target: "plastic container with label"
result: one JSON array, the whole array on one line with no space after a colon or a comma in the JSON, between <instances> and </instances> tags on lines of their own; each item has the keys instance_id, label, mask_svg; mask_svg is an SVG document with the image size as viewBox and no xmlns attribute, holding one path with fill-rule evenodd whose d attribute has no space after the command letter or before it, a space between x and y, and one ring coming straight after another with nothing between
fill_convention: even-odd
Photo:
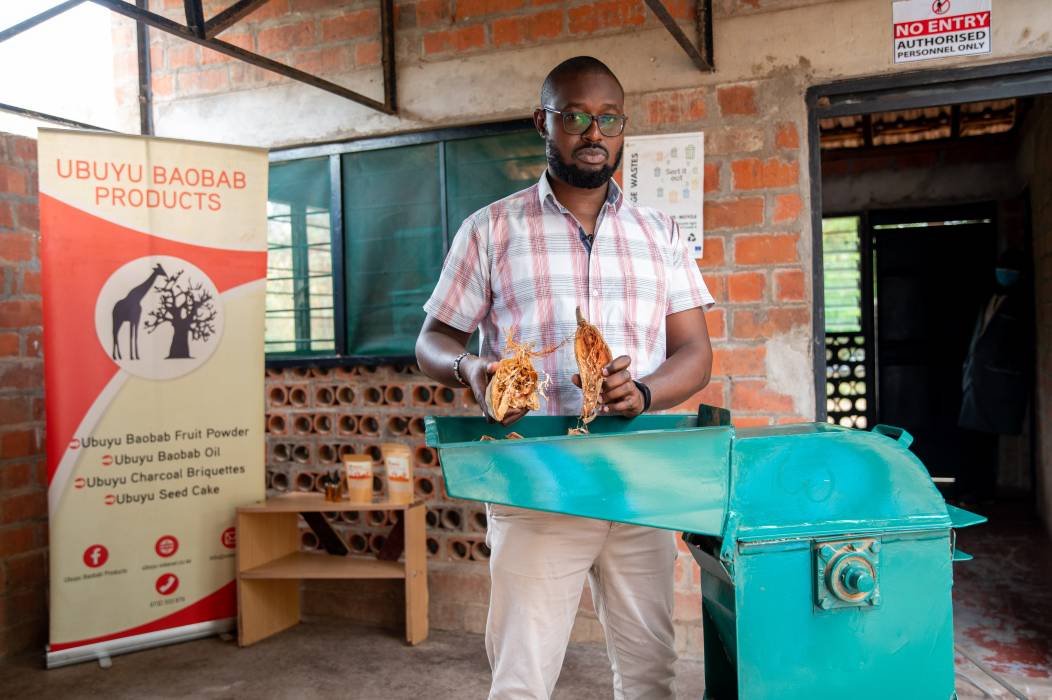
<instances>
[{"instance_id":1,"label":"plastic container with label","mask_svg":"<svg viewBox=\"0 0 1052 700\"><path fill-rule=\"evenodd\" d=\"M412 453L407 445L395 443L383 443L381 448L384 459L389 502L403 504L412 502L413 496Z\"/></svg>"},{"instance_id":2,"label":"plastic container with label","mask_svg":"<svg viewBox=\"0 0 1052 700\"><path fill-rule=\"evenodd\" d=\"M352 454L343 456L344 475L347 486L348 499L353 502L368 503L372 502L373 488L373 461L369 455Z\"/></svg>"}]
</instances>

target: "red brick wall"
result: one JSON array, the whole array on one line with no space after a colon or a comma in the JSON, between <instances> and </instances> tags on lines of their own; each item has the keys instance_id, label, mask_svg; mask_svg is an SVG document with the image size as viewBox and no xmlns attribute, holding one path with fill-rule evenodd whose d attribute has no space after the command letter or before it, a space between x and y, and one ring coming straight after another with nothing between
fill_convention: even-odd
<instances>
[{"instance_id":1,"label":"red brick wall","mask_svg":"<svg viewBox=\"0 0 1052 700\"><path fill-rule=\"evenodd\" d=\"M811 381L808 353L811 316L807 211L801 138L805 113L801 89L790 76L779 76L746 82L629 94L627 102L633 133L704 131L706 140L705 195L705 256L698 263L719 305L707 315L716 353L713 383L682 407L691 411L699 401L731 408L737 425L765 425L809 418ZM413 405L412 388L432 384L410 368L386 367L374 372L286 370L268 375L268 388L300 388L297 402L278 394L268 404L274 427L268 438L268 486L294 489L297 476L328 468L341 450L363 451L386 439L423 447L422 435L400 432L401 423L390 419L475 410L458 393L453 405ZM642 0L557 1L547 0L396 0L396 60L401 67L572 42L576 51L589 53L589 39L629 34L658 24ZM379 27L376 1L273 0L219 37L275 59L341 82L377 72ZM484 534L476 519L481 505L446 499L437 465L418 463L419 472L436 486L427 497L431 511L428 537L436 552L430 557L431 621L436 628L483 631L488 595L488 570L479 546ZM284 82L284 78L228 60L210 51L151 30L154 92L158 104ZM304 589L307 614L348 617L380 624L398 624L401 595L396 586L379 583L312 582ZM684 549L676 569L676 638L681 651L697 656L701 649L699 572ZM768 346L789 336L804 361L780 381L773 379ZM117 66L135 66L133 24L122 20L115 31ZM602 633L586 594L573 639L599 641ZM361 544L387 527L339 519L338 528ZM377 434L339 431L343 414L376 419ZM693 37L694 0L666 2ZM394 385L402 388L402 404L365 400L366 393ZM183 22L182 0L154 0L151 7ZM323 387L351 386L356 396L331 403ZM129 69L121 86L126 104L135 104L135 74ZM759 0L725 0L720 11L751 11ZM453 510L461 523L443 522L440 514ZM455 546L476 545L467 557ZM479 121L479 114L469 114L464 123Z\"/></svg>"},{"instance_id":2,"label":"red brick wall","mask_svg":"<svg viewBox=\"0 0 1052 700\"><path fill-rule=\"evenodd\" d=\"M660 25L641 0L599 0L595 2L561 2L557 0L395 0L396 60L401 66L421 61L443 61L455 56L620 33ZM380 64L379 4L374 0L271 0L217 38L295 67L326 78L358 70L375 72ZM287 81L279 75L244 64L159 31L151 30L153 89L156 102L257 87ZM124 106L136 104L136 63L134 22L120 18L114 32L114 61L118 74L118 98ZM183 0L151 0L150 9L185 24ZM695 9L693 0L666 0L666 5L674 16L692 26ZM207 17L229 5L227 0L209 0L204 3Z\"/></svg>"},{"instance_id":3,"label":"red brick wall","mask_svg":"<svg viewBox=\"0 0 1052 700\"><path fill-rule=\"evenodd\" d=\"M739 426L808 419L809 399L768 390L767 340L797 331L810 334L810 280L804 265L809 249L801 144L805 113L800 91L787 78L775 77L759 81L630 95L627 106L634 133L705 130L706 136L705 258L698 263L720 305L709 314L710 333L717 342L714 381L697 398L733 409ZM420 0L396 2L397 59L400 66L576 39L585 53L590 38L634 32L657 22L641 0L613 0L562 2L547 0ZM359 67L375 70L351 59L376 40L379 29L374 1L272 0L220 37L293 65L329 76ZM252 87L285 79L232 61L211 51L153 31L154 92L159 102ZM739 12L798 3L727 0L717 8L722 12ZM116 60L127 63L134 49L131 23L118 29L116 43L126 47ZM693 0L665 3L677 18L690 22L695 9ZM182 21L182 0L153 2L155 9ZM800 377L797 393L810 391L811 381ZM209 13L223 4L210 2Z\"/></svg>"},{"instance_id":4,"label":"red brick wall","mask_svg":"<svg viewBox=\"0 0 1052 700\"><path fill-rule=\"evenodd\" d=\"M772 338L809 331L811 316L809 281L804 264L805 206L802 198L800 126L777 107L782 91L776 80L630 96L627 110L634 118L633 127L645 133L701 130L706 133L705 208L705 256L698 263L719 305L707 314L715 351L714 381L681 408L693 412L699 401L731 408L736 425L760 425L809 419L800 415L793 397L770 389L767 362L768 343ZM383 367L373 371L287 369L269 373L268 387L284 389L270 395L270 412L285 433L269 435L268 465L270 484L295 489L296 475L332 462L343 448L359 452L388 439L408 443L415 451L423 447L423 436L414 432L412 420L427 414L471 413L477 410L463 391L453 392L453 403L414 402L415 387L435 387L413 367ZM488 598L488 574L484 556L464 556L453 550L454 542L482 543L485 535L476 518L482 504L447 499L442 488L440 469L432 462L417 461L418 475L428 477L436 488L417 495L427 500L431 516L427 537L435 550L429 560L432 624L437 628L483 632ZM306 585L305 608L307 614L341 616L381 624L398 624L401 596L396 586L379 583L312 582ZM683 546L676 570L676 627L680 652L696 656L701 654L699 571ZM572 638L582 641L601 641L601 629L586 593ZM377 428L353 434L338 429L342 414L375 417ZM318 405L319 388L349 386L355 392L344 406L323 392L324 402ZM338 522L345 535L382 533L386 527ZM403 398L392 403L378 398L395 386ZM444 522L440 515L451 510L459 515L459 525ZM321 426L338 426L318 433L317 415L330 416ZM810 364L798 381L810 387ZM287 398L294 388L301 388L297 402ZM311 418L301 421L298 435L295 428L297 415Z\"/></svg>"},{"instance_id":5,"label":"red brick wall","mask_svg":"<svg viewBox=\"0 0 1052 700\"><path fill-rule=\"evenodd\" d=\"M642 133L701 131L705 133L704 257L697 262L718 305L707 314L715 355L712 381L708 387L683 405L684 410L703 402L730 408L736 425L746 426L806 420L798 398L768 388L767 342L774 338L800 332L811 333L810 279L805 266L807 212L803 197L801 134L803 126L784 102L784 84L773 79L739 84L652 93L630 98L626 110L634 117L633 128Z\"/></svg>"},{"instance_id":6,"label":"red brick wall","mask_svg":"<svg viewBox=\"0 0 1052 700\"><path fill-rule=\"evenodd\" d=\"M46 623L47 527L46 472L44 457L44 407L41 334L42 330L38 238L36 142L19 136L0 134L0 657L45 643Z\"/></svg>"}]
</instances>

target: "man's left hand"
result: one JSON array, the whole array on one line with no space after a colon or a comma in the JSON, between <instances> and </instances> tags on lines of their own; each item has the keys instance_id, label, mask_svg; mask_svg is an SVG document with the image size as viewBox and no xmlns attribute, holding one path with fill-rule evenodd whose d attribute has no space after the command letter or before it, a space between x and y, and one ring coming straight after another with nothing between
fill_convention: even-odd
<instances>
[{"instance_id":1,"label":"man's left hand","mask_svg":"<svg viewBox=\"0 0 1052 700\"><path fill-rule=\"evenodd\" d=\"M600 413L604 415L620 415L624 417L634 417L640 415L644 408L644 399L641 392L635 384L629 371L631 361L628 356L623 355L616 358L603 368L602 372L604 377L600 399Z\"/></svg>"}]
</instances>

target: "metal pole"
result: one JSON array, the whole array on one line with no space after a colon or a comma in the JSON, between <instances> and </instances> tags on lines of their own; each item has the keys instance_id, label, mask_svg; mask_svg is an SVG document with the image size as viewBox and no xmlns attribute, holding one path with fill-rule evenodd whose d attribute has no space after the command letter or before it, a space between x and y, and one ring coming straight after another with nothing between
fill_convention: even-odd
<instances>
[{"instance_id":1,"label":"metal pole","mask_svg":"<svg viewBox=\"0 0 1052 700\"><path fill-rule=\"evenodd\" d=\"M205 22L205 37L213 38L265 3L270 0L240 0Z\"/></svg>"},{"instance_id":2,"label":"metal pole","mask_svg":"<svg viewBox=\"0 0 1052 700\"><path fill-rule=\"evenodd\" d=\"M195 35L200 38L206 38L206 28L203 9L201 4L201 0L184 0L184 6L187 23L187 28Z\"/></svg>"},{"instance_id":3,"label":"metal pole","mask_svg":"<svg viewBox=\"0 0 1052 700\"><path fill-rule=\"evenodd\" d=\"M112 130L77 121L3 103L0 103L0 111L16 114L16 115L42 121L46 121L69 127L113 133L117 133Z\"/></svg>"},{"instance_id":4,"label":"metal pole","mask_svg":"<svg viewBox=\"0 0 1052 700\"><path fill-rule=\"evenodd\" d=\"M122 15L236 59L340 96L386 114L395 114L394 110L385 104L318 77L220 40L199 37L188 28L155 13L143 11L132 5L121 0L90 0L95 3Z\"/></svg>"},{"instance_id":5,"label":"metal pole","mask_svg":"<svg viewBox=\"0 0 1052 700\"><path fill-rule=\"evenodd\" d=\"M48 20L49 19L77 6L86 0L68 0L34 16L5 30L0 33L0 43L9 39Z\"/></svg>"},{"instance_id":6,"label":"metal pole","mask_svg":"<svg viewBox=\"0 0 1052 700\"><path fill-rule=\"evenodd\" d=\"M714 70L710 53L708 59L702 55L686 35L664 5L661 0L645 0L646 4L688 55L697 68L704 72L710 72ZM706 38L711 34L711 10L705 14Z\"/></svg>"},{"instance_id":7,"label":"metal pole","mask_svg":"<svg viewBox=\"0 0 1052 700\"><path fill-rule=\"evenodd\" d=\"M138 74L140 125L140 134L145 135L155 135L152 108L152 72L149 41L149 29L146 25L136 22L136 34L138 65ZM136 5L139 9L147 11L149 0L136 0Z\"/></svg>"},{"instance_id":8,"label":"metal pole","mask_svg":"<svg viewBox=\"0 0 1052 700\"><path fill-rule=\"evenodd\" d=\"M394 20L393 0L380 0L381 7L382 63L384 90L384 103L394 114L397 110L397 100L395 60Z\"/></svg>"}]
</instances>

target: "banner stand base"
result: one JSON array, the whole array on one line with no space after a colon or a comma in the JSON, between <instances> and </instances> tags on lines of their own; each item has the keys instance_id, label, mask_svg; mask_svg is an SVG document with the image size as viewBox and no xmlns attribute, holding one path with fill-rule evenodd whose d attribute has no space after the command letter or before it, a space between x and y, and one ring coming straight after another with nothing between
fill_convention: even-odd
<instances>
[{"instance_id":1,"label":"banner stand base","mask_svg":"<svg viewBox=\"0 0 1052 700\"><path fill-rule=\"evenodd\" d=\"M111 657L122 654L219 635L229 634L236 629L236 618L227 618L173 628L76 647L55 652L50 651L46 652L46 668L50 669L90 661L98 661L101 668L108 668L112 665Z\"/></svg>"}]
</instances>

